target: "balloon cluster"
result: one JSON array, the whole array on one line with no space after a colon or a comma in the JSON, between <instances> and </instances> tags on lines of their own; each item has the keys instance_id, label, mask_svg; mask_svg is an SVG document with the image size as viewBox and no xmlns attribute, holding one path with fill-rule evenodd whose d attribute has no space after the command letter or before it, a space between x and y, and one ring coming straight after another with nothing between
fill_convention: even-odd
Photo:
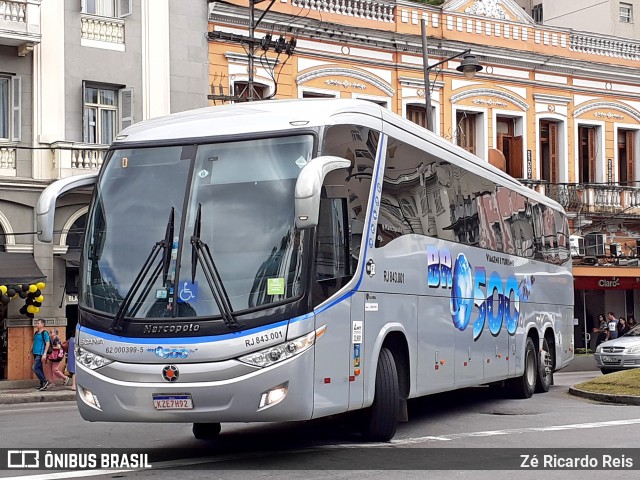
<instances>
[{"instance_id":1,"label":"balloon cluster","mask_svg":"<svg viewBox=\"0 0 640 480\"><path fill-rule=\"evenodd\" d=\"M35 284L0 285L0 303L4 305L8 304L13 298L18 297L25 300L25 305L20 309L20 313L30 318L34 318L35 314L39 312L44 299L42 292L47 285L43 282L39 282Z\"/></svg>"}]
</instances>

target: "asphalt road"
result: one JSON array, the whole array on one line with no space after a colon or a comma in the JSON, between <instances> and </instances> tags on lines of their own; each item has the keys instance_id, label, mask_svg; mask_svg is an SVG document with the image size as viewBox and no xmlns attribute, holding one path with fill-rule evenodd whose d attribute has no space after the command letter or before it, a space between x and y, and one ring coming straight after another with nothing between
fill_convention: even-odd
<instances>
[{"instance_id":1,"label":"asphalt road","mask_svg":"<svg viewBox=\"0 0 640 480\"><path fill-rule=\"evenodd\" d=\"M95 424L83 422L72 402L4 406L0 411L0 448L22 449L35 448L67 449L95 448L102 452L115 448L127 448L137 452L152 448L165 449L151 452L153 468L136 471L125 469L105 475L99 471L44 473L39 471L9 470L0 471L0 478L19 476L25 480L52 478L132 478L140 479L269 478L313 479L358 477L367 479L412 478L475 479L554 479L579 478L638 479L638 470L606 468L606 470L539 470L521 467L522 455L555 455L561 460L566 456L594 456L611 455L611 462L620 458L640 470L640 450L629 450L640 445L640 407L603 404L571 396L568 387L600 374L594 371L556 374L556 382L549 393L536 395L530 400L511 400L498 397L487 388L476 388L410 401L410 422L401 425L392 443L382 445L362 444L357 434L339 419L289 424L224 424L219 440L209 443L194 440L189 424Z\"/></svg>"}]
</instances>

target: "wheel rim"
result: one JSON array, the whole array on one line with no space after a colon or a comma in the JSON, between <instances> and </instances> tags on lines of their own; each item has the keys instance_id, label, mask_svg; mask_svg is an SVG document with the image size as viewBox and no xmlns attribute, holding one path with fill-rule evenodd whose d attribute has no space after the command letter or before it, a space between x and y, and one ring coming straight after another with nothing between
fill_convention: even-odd
<instances>
[{"instance_id":1,"label":"wheel rim","mask_svg":"<svg viewBox=\"0 0 640 480\"><path fill-rule=\"evenodd\" d=\"M536 372L535 371L535 360L533 352L530 349L527 353L526 364L526 377L528 385L534 385Z\"/></svg>"}]
</instances>

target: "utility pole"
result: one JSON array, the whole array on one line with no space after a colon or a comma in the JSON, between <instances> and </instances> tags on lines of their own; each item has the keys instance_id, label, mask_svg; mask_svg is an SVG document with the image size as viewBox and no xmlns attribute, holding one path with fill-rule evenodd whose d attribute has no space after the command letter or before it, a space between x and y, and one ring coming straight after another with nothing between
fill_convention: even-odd
<instances>
[{"instance_id":1,"label":"utility pole","mask_svg":"<svg viewBox=\"0 0 640 480\"><path fill-rule=\"evenodd\" d=\"M211 85L211 94L207 96L209 100L234 101L253 101L257 99L257 92L255 86L255 53L261 47L266 53L269 49L273 49L278 55L284 51L288 55L292 54L296 45L296 41L293 37L287 42L282 34L278 39L273 40L271 34L267 34L260 42L256 42L255 35L255 31L265 16L273 6L276 0L269 0L270 2L256 22L255 17L255 5L268 0L249 0L248 36L239 35L222 32L209 32L208 36L209 40L220 40L243 44L248 56L248 79L246 88L240 93L232 92L228 95L223 95L221 84L219 94L214 94L214 84Z\"/></svg>"},{"instance_id":2,"label":"utility pole","mask_svg":"<svg viewBox=\"0 0 640 480\"><path fill-rule=\"evenodd\" d=\"M426 21L424 17L421 20L421 31L423 55L423 71L425 87L424 88L425 93L426 123L426 128L430 131L434 131L433 124L433 120L431 114L432 107L431 96L431 89L430 85L429 72L427 42Z\"/></svg>"}]
</instances>

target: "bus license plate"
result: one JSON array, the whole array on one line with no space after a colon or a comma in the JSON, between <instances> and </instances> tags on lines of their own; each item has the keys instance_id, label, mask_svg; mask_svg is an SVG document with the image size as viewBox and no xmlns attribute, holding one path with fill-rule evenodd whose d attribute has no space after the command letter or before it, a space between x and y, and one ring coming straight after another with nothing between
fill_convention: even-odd
<instances>
[{"instance_id":1,"label":"bus license plate","mask_svg":"<svg viewBox=\"0 0 640 480\"><path fill-rule=\"evenodd\" d=\"M180 410L193 409L193 404L191 394L175 394L171 395L159 394L153 394L153 405L156 410Z\"/></svg>"},{"instance_id":2,"label":"bus license plate","mask_svg":"<svg viewBox=\"0 0 640 480\"><path fill-rule=\"evenodd\" d=\"M602 361L606 363L618 363L619 361L619 357L617 356L613 356L603 355L602 357Z\"/></svg>"}]
</instances>

